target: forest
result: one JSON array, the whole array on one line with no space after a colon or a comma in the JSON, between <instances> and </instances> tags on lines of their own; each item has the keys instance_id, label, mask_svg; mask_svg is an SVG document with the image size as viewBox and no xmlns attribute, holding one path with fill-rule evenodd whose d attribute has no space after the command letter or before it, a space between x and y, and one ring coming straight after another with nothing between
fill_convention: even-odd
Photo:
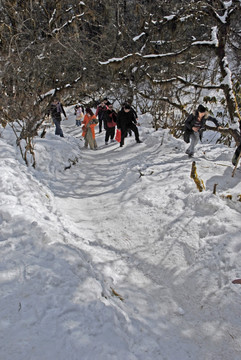
<instances>
[{"instance_id":1,"label":"forest","mask_svg":"<svg viewBox=\"0 0 241 360\"><path fill-rule=\"evenodd\" d=\"M153 118L153 128L170 128L174 136L180 137L187 113L192 112L199 103L203 103L212 114L213 108L225 128L221 132L221 141L230 144L233 139L239 144L240 140L239 126L241 118L240 112L241 96L240 83L241 35L240 20L241 0L206 0L202 1L172 0L88 0L84 1L74 0L34 0L26 1L0 0L0 83L1 87L0 122L4 128L8 123L15 133L20 149L24 153L33 151L32 142L34 137L42 134L47 108L55 95L61 98L66 106L80 101L86 106L96 106L105 95L120 106L124 101L128 101L141 113L149 112Z\"/></svg>"}]
</instances>

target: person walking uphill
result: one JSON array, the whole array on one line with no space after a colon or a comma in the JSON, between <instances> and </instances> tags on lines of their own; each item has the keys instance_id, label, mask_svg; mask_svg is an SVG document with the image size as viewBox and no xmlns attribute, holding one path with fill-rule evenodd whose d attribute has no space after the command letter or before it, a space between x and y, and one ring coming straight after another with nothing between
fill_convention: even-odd
<instances>
[{"instance_id":1,"label":"person walking uphill","mask_svg":"<svg viewBox=\"0 0 241 360\"><path fill-rule=\"evenodd\" d=\"M55 135L60 135L60 137L64 137L62 129L60 125L62 119L61 118L61 114L63 114L66 120L68 119L66 115L65 111L62 104L59 100L58 98L54 98L52 104L51 102L50 110L48 114L50 113L53 121L55 125Z\"/></svg>"},{"instance_id":2,"label":"person walking uphill","mask_svg":"<svg viewBox=\"0 0 241 360\"><path fill-rule=\"evenodd\" d=\"M117 115L114 109L112 104L109 104L109 109L105 111L104 126L106 131L105 138L105 143L107 146L110 137L112 143L113 141L114 143L115 129L115 128L117 124Z\"/></svg>"},{"instance_id":3,"label":"person walking uphill","mask_svg":"<svg viewBox=\"0 0 241 360\"><path fill-rule=\"evenodd\" d=\"M84 109L82 105L78 103L75 107L76 122L76 126L81 126L81 123L84 118Z\"/></svg>"},{"instance_id":4,"label":"person walking uphill","mask_svg":"<svg viewBox=\"0 0 241 360\"><path fill-rule=\"evenodd\" d=\"M135 135L135 139L137 143L141 143L140 139L139 138L139 133L138 129L136 125L137 123L136 118L134 114L131 110L131 106L129 104L125 104L123 108L118 112L117 117L117 128L121 130L121 139L120 146L121 148L124 144L124 140L127 134L127 130L129 129L133 131Z\"/></svg>"},{"instance_id":5,"label":"person walking uphill","mask_svg":"<svg viewBox=\"0 0 241 360\"><path fill-rule=\"evenodd\" d=\"M134 113L133 114L135 117L137 124L138 122L138 117L137 113L134 108L133 108L129 102L125 102L122 107L123 107L127 104L130 105L130 111ZM129 129L127 129L127 136L129 133L129 136L132 136L132 131Z\"/></svg>"},{"instance_id":6,"label":"person walking uphill","mask_svg":"<svg viewBox=\"0 0 241 360\"><path fill-rule=\"evenodd\" d=\"M105 113L108 108L108 106L107 106L105 101L102 101L100 105L99 104L96 110L95 116L97 117L98 115L99 127L99 133L103 132L102 131L102 122L104 121Z\"/></svg>"},{"instance_id":7,"label":"person walking uphill","mask_svg":"<svg viewBox=\"0 0 241 360\"><path fill-rule=\"evenodd\" d=\"M216 127L220 128L220 123L216 120L217 119L207 115L207 113L206 109L203 105L199 105L197 109L194 114L190 114L185 122L184 133L184 141L187 143L191 142L189 147L187 148L186 152L191 158L194 154L195 147L200 139L201 140L202 140L203 132L205 128L206 121L212 121L216 126Z\"/></svg>"},{"instance_id":8,"label":"person walking uphill","mask_svg":"<svg viewBox=\"0 0 241 360\"><path fill-rule=\"evenodd\" d=\"M84 137L85 141L85 148L89 147L87 146L89 145L92 150L97 149L97 144L95 138L95 127L98 123L98 121L96 118L96 117L90 108L86 108L86 113L84 117L84 119L82 123L83 124L82 129L82 136Z\"/></svg>"}]
</instances>

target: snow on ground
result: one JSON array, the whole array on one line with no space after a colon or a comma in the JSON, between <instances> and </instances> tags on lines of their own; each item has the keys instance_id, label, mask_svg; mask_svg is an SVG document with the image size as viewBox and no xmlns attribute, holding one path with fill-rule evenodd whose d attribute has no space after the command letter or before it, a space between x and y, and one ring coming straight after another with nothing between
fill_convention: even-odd
<instances>
[{"instance_id":1,"label":"snow on ground","mask_svg":"<svg viewBox=\"0 0 241 360\"><path fill-rule=\"evenodd\" d=\"M127 137L123 149L116 143L104 145L104 134L97 134L98 151L84 150L79 127L75 127L73 108L68 108L69 120L62 122L65 138L56 137L52 126L45 137L36 139L35 147L37 162L36 169L26 167L20 158L9 129L4 130L0 139L0 190L0 249L1 253L0 276L0 360L188 360L239 360L241 356L241 286L232 284L232 280L241 276L240 214L241 174L240 168L232 178L231 158L234 150L207 142L198 145L196 157L190 160L185 154L186 143L173 138L166 130L155 131L145 126L145 116L141 117L140 133L143 144L136 144L133 137ZM198 175L204 182L207 189L200 194L190 176L192 160L196 161ZM213 194L213 184L217 184L217 195Z\"/></svg>"}]
</instances>

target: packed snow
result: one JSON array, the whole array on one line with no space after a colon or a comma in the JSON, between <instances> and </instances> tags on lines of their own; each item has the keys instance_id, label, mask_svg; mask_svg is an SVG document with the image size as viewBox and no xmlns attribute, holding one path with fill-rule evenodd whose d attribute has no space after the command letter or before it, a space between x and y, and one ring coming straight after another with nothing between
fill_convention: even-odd
<instances>
[{"instance_id":1,"label":"packed snow","mask_svg":"<svg viewBox=\"0 0 241 360\"><path fill-rule=\"evenodd\" d=\"M98 125L96 129L97 151L85 150L80 128L76 127L73 107L68 107L68 120L62 122L65 138L54 136L54 126L49 127L45 138L35 138L36 168L26 166L22 160L10 129L1 130L0 145L1 168L0 175L1 192L0 231L1 262L0 267L0 360L7 360L232 360L241 360L241 285L231 283L235 279L241 277L241 246L240 237L241 201L241 172L239 167L233 177L231 160L234 149L215 143L214 133L206 133L203 143L198 145L195 157L190 160L185 153L186 145L182 139L174 139L167 129L155 131L148 124L150 116L139 116L141 144L136 144L134 136L126 138L123 149L117 142L104 145L104 133L98 134ZM190 175L192 161L196 161L197 173L205 185L205 190L200 193ZM216 196L212 193L217 183Z\"/></svg>"}]
</instances>

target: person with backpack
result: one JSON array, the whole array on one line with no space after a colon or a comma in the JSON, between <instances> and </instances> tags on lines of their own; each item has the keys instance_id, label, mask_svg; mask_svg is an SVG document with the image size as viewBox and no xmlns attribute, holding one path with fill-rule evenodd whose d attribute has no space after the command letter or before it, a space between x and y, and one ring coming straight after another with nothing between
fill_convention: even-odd
<instances>
[{"instance_id":1,"label":"person with backpack","mask_svg":"<svg viewBox=\"0 0 241 360\"><path fill-rule=\"evenodd\" d=\"M215 124L217 128L220 128L220 125L216 118L214 118L210 116L208 116L206 108L202 105L199 105L197 109L194 114L190 114L186 120L185 122L184 131L184 140L187 144L188 143L190 142L190 146L186 149L186 153L190 157L194 156L195 147L199 141L200 140L202 140L203 132L205 128L206 121L211 121Z\"/></svg>"},{"instance_id":2,"label":"person with backpack","mask_svg":"<svg viewBox=\"0 0 241 360\"><path fill-rule=\"evenodd\" d=\"M65 111L62 104L59 100L58 98L54 98L53 101L50 106L50 111L49 109L48 115L50 112L54 125L55 123L55 135L60 135L60 137L64 137L62 129L60 124L62 119L61 116L62 113L64 115L66 120L68 119L66 115Z\"/></svg>"},{"instance_id":3,"label":"person with backpack","mask_svg":"<svg viewBox=\"0 0 241 360\"><path fill-rule=\"evenodd\" d=\"M98 115L99 127L99 133L103 132L102 131L102 125L105 115L105 113L108 108L108 106L107 106L105 101L102 101L97 107L95 115L97 117Z\"/></svg>"},{"instance_id":4,"label":"person with backpack","mask_svg":"<svg viewBox=\"0 0 241 360\"><path fill-rule=\"evenodd\" d=\"M137 123L136 118L134 114L131 110L131 106L129 104L125 104L123 108L118 112L117 117L117 128L121 130L121 137L120 146L121 148L124 144L124 140L126 136L128 129L132 130L133 131L135 135L135 139L137 143L141 143L143 141L140 141L139 137L139 133L138 129L136 125Z\"/></svg>"},{"instance_id":5,"label":"person with backpack","mask_svg":"<svg viewBox=\"0 0 241 360\"><path fill-rule=\"evenodd\" d=\"M98 121L92 110L88 107L87 107L85 112L86 112L84 119L82 123L83 124L82 129L82 136L84 137L85 141L85 148L88 148L88 144L92 150L97 149L97 144L95 138L95 127L98 123Z\"/></svg>"},{"instance_id":6,"label":"person with backpack","mask_svg":"<svg viewBox=\"0 0 241 360\"><path fill-rule=\"evenodd\" d=\"M106 131L105 138L105 145L108 145L109 137L111 140L111 142L114 142L115 130L115 128L117 124L117 114L113 108L113 105L111 104L108 105L108 110L106 110L105 114L104 123L104 127Z\"/></svg>"}]
</instances>

